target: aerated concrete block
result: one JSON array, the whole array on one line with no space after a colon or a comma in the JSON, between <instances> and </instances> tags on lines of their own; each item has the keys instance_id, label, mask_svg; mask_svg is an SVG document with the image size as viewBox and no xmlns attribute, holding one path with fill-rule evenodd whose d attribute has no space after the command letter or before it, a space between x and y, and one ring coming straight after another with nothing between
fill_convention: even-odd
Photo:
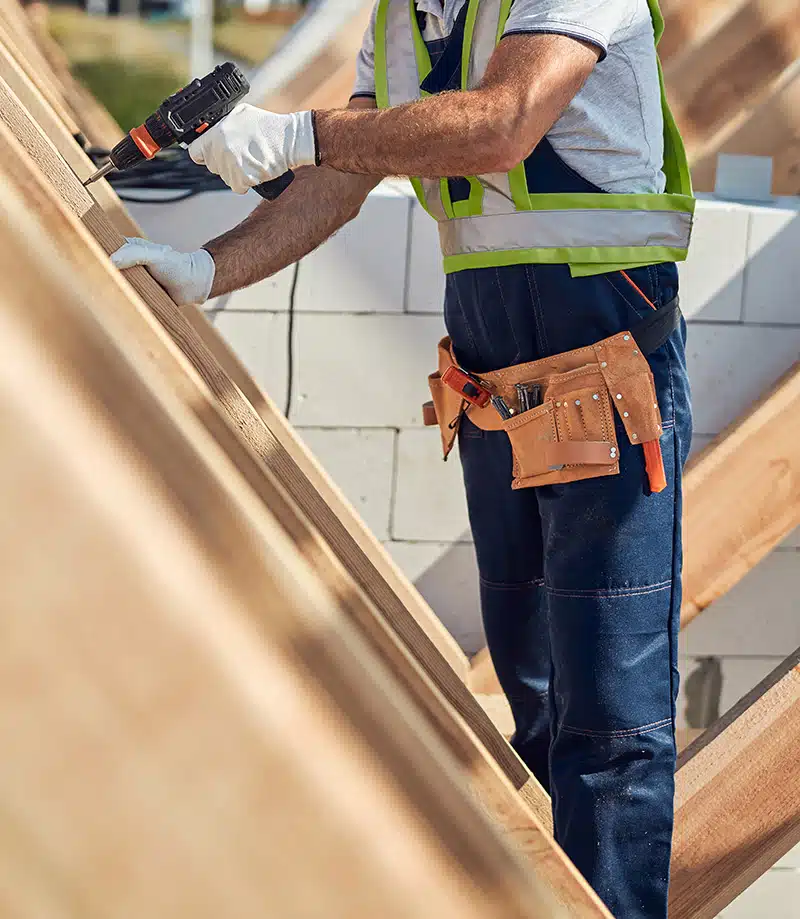
<instances>
[{"instance_id":1,"label":"aerated concrete block","mask_svg":"<svg viewBox=\"0 0 800 919\"><path fill-rule=\"evenodd\" d=\"M405 291L408 229L411 201L404 195L378 190L367 198L358 216L318 249L303 259L300 266L297 293L297 309L306 311L344 313L399 313L403 311Z\"/></svg>"},{"instance_id":2,"label":"aerated concrete block","mask_svg":"<svg viewBox=\"0 0 800 919\"><path fill-rule=\"evenodd\" d=\"M396 486L394 498L392 536L399 540L423 540L449 543L471 540L460 464L455 449L446 464L442 459L440 435L437 430L407 430L400 431L398 443L398 457Z\"/></svg>"},{"instance_id":3,"label":"aerated concrete block","mask_svg":"<svg viewBox=\"0 0 800 919\"><path fill-rule=\"evenodd\" d=\"M686 318L697 318L709 321L740 321L743 296L743 277L747 251L749 209L735 205L703 200L698 202L695 225L688 260L679 266L681 306Z\"/></svg>"},{"instance_id":4,"label":"aerated concrete block","mask_svg":"<svg viewBox=\"0 0 800 919\"><path fill-rule=\"evenodd\" d=\"M389 516L392 493L395 432L387 429L357 429L349 428L335 429L305 428L299 430L300 436L336 483L378 539L385 540L389 538Z\"/></svg>"},{"instance_id":5,"label":"aerated concrete block","mask_svg":"<svg viewBox=\"0 0 800 919\"><path fill-rule=\"evenodd\" d=\"M445 283L437 224L415 200L412 210L408 292L406 306L408 312L428 312L441 314L443 310L444 292Z\"/></svg>"},{"instance_id":6,"label":"aerated concrete block","mask_svg":"<svg viewBox=\"0 0 800 919\"><path fill-rule=\"evenodd\" d=\"M744 892L729 906L723 912L724 919L800 919L800 872L789 870L776 870L769 871Z\"/></svg>"},{"instance_id":7,"label":"aerated concrete block","mask_svg":"<svg viewBox=\"0 0 800 919\"><path fill-rule=\"evenodd\" d=\"M287 336L287 317L281 314L263 313L220 312L212 315L212 321L250 372L257 384L283 409L286 396L287 366L286 340Z\"/></svg>"},{"instance_id":8,"label":"aerated concrete block","mask_svg":"<svg viewBox=\"0 0 800 919\"><path fill-rule=\"evenodd\" d=\"M168 203L149 203L129 202L126 206L147 237L156 242L166 244L181 251L190 252L241 223L258 205L262 200L254 191L241 196L227 190L200 193L180 201Z\"/></svg>"},{"instance_id":9,"label":"aerated concrete block","mask_svg":"<svg viewBox=\"0 0 800 919\"><path fill-rule=\"evenodd\" d=\"M762 327L741 325L733 326L698 323L690 323L687 354L692 389L695 432L699 434L716 434L743 414L762 397L800 356L800 329Z\"/></svg>"},{"instance_id":10,"label":"aerated concrete block","mask_svg":"<svg viewBox=\"0 0 800 919\"><path fill-rule=\"evenodd\" d=\"M751 227L748 265L744 290L744 320L750 322L776 323L800 326L800 199L793 209L753 208L751 212Z\"/></svg>"},{"instance_id":11,"label":"aerated concrete block","mask_svg":"<svg viewBox=\"0 0 800 919\"><path fill-rule=\"evenodd\" d=\"M406 315L367 315L301 314L296 317L295 356L297 372L293 423L303 426L346 427L408 427L422 424L422 404L430 399L427 377L436 367L436 344L443 334L442 320L436 317L410 317Z\"/></svg>"},{"instance_id":12,"label":"aerated concrete block","mask_svg":"<svg viewBox=\"0 0 800 919\"><path fill-rule=\"evenodd\" d=\"M394 541L385 544L393 557L418 589L467 655L472 655L482 648L485 644L479 605L478 577L474 546L462 544L400 542Z\"/></svg>"},{"instance_id":13,"label":"aerated concrete block","mask_svg":"<svg viewBox=\"0 0 800 919\"><path fill-rule=\"evenodd\" d=\"M784 658L800 646L800 602L798 598L798 587L800 583L800 559L795 551L777 551L766 557L738 584L724 596L716 601L682 631L681 654L692 657L707 656L736 656Z\"/></svg>"},{"instance_id":14,"label":"aerated concrete block","mask_svg":"<svg viewBox=\"0 0 800 919\"><path fill-rule=\"evenodd\" d=\"M720 716L724 714L735 705L767 676L782 663L786 655L776 657L717 657L717 661L721 672L721 683L720 692L714 701L718 708ZM678 722L681 727L688 726L702 728L709 727L711 722L687 724L686 716L687 696L700 691L707 692L713 697L711 690L716 688L704 681L703 690L695 681L703 661L697 658L688 658L680 657L681 683L678 704ZM690 679L694 673L695 680Z\"/></svg>"}]
</instances>

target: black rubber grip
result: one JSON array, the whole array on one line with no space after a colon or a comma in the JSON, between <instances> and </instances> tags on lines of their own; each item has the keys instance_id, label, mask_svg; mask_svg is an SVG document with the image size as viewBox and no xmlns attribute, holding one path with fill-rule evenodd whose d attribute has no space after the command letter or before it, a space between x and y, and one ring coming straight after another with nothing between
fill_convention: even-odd
<instances>
[{"instance_id":1,"label":"black rubber grip","mask_svg":"<svg viewBox=\"0 0 800 919\"><path fill-rule=\"evenodd\" d=\"M258 185L254 189L263 199L270 201L274 201L291 185L295 177L295 173L290 170L279 178Z\"/></svg>"}]
</instances>

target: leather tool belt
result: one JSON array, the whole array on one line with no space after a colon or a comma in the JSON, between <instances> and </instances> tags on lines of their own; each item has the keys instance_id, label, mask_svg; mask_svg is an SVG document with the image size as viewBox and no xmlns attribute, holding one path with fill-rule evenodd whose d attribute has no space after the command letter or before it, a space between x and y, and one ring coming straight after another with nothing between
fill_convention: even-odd
<instances>
[{"instance_id":1,"label":"leather tool belt","mask_svg":"<svg viewBox=\"0 0 800 919\"><path fill-rule=\"evenodd\" d=\"M667 485L660 445L663 429L653 376L646 357L666 341L679 324L681 313L677 298L633 327L589 346L535 361L476 375L458 367L449 337L442 340L438 346L439 370L428 378L433 401L422 407L425 424L440 426L445 460L451 452L464 416L484 431L505 431L513 445L513 489L570 482L619 473L619 454L614 415L615 409L632 444L642 444L652 493L662 491Z\"/></svg>"}]
</instances>

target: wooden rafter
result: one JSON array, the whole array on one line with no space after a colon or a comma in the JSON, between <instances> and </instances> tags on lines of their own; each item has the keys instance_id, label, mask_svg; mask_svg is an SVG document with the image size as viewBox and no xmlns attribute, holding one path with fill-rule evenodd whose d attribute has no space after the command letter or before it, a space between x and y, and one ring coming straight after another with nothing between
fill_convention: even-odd
<instances>
[{"instance_id":1,"label":"wooden rafter","mask_svg":"<svg viewBox=\"0 0 800 919\"><path fill-rule=\"evenodd\" d=\"M665 77L673 110L680 125L690 158L733 119L752 105L784 70L800 56L800 0L753 1L732 6L728 14L704 40L675 55L665 66Z\"/></svg>"},{"instance_id":2,"label":"wooden rafter","mask_svg":"<svg viewBox=\"0 0 800 919\"><path fill-rule=\"evenodd\" d=\"M362 37L370 19L373 3L365 2L362 9L348 20L312 60L307 63L283 88L258 100L258 104L270 110L282 112L318 107L338 107L346 104L354 86L356 72L355 61L362 42Z\"/></svg>"},{"instance_id":3,"label":"wooden rafter","mask_svg":"<svg viewBox=\"0 0 800 919\"><path fill-rule=\"evenodd\" d=\"M65 241L8 172L1 166L0 268L7 281L0 295L4 357L0 371L0 415L3 419L0 542L4 562L0 680L4 698L0 768L0 852L8 870L0 887L0 908L5 915L79 917L264 917L347 919L376 914L393 919L432 914L446 919L567 918L573 914L556 902L544 872L527 871L463 793L454 765L406 698L346 620L336 601L264 508L195 411L180 399L73 264L80 251L97 249L76 224ZM24 158L3 126L5 152Z\"/></svg>"},{"instance_id":4,"label":"wooden rafter","mask_svg":"<svg viewBox=\"0 0 800 919\"><path fill-rule=\"evenodd\" d=\"M396 612L400 635L411 635L412 642L408 649L376 613L376 609L339 565L309 522L320 520L320 513L302 518L290 497L280 498L285 476L276 449L266 450L249 436L252 422L243 417L243 408L231 404L231 386L220 387L220 371L185 318L145 272L131 271L128 275L173 338L215 394L262 461L266 460L266 469L236 443L226 442L226 447L250 483L277 515L289 534L312 560L320 574L334 591L365 635L379 650L464 767L476 796L532 863L547 866L561 899L580 916L603 916L601 904L575 873L547 832L549 810L546 796L480 709L470 693L429 642L424 642L407 611L405 623ZM107 251L112 251L121 241L72 174L40 142L32 144L29 131L20 131L49 177L63 192L70 186L65 199L102 242ZM191 404L203 405L204 418L215 408L202 391L185 394ZM140 324L133 323L134 313L129 309L123 314L130 336L145 334ZM24 119L25 115L9 96L1 100L3 111ZM150 339L142 343L149 353L163 361L150 327ZM186 385L173 370L172 379L176 389ZM91 286L99 291L99 281Z\"/></svg>"},{"instance_id":5,"label":"wooden rafter","mask_svg":"<svg viewBox=\"0 0 800 919\"><path fill-rule=\"evenodd\" d=\"M692 165L692 172L698 189L713 189L716 175L717 160L720 153L768 156L774 159L773 191L777 194L792 195L800 194L800 86L800 59L791 64L747 107L729 122L694 154Z\"/></svg>"},{"instance_id":6,"label":"wooden rafter","mask_svg":"<svg viewBox=\"0 0 800 919\"><path fill-rule=\"evenodd\" d=\"M711 603L729 590L800 524L800 364L796 364L751 412L724 433L695 459L687 473L685 483L684 541L686 546L682 623L686 625ZM736 500L746 494L747 500Z\"/></svg>"},{"instance_id":7,"label":"wooden rafter","mask_svg":"<svg viewBox=\"0 0 800 919\"><path fill-rule=\"evenodd\" d=\"M800 649L682 754L676 775L676 830L670 903L670 919L712 919L734 899L800 841Z\"/></svg>"},{"instance_id":8,"label":"wooden rafter","mask_svg":"<svg viewBox=\"0 0 800 919\"><path fill-rule=\"evenodd\" d=\"M465 680L468 664L460 648L316 461L268 397L260 391L243 366L208 320L195 309L186 310L181 321L191 326L194 335L211 354L211 360L232 383L230 398L248 404L247 410L238 409L233 413L239 418L255 415L254 426L262 429L269 442L262 447L298 493L297 498L335 545L334 551L357 570L368 592L372 591L387 610L398 609L398 616L405 619L408 609L445 661ZM95 167L73 140L69 132L47 108L46 100L37 99L37 118L32 121L24 105L20 110L18 95L6 89L4 96L8 101L0 115L18 136L26 138L29 151L46 156L62 192L72 204L74 210L112 250L122 244L121 236L141 233L107 183L96 183L88 193L75 178L87 178ZM167 310L162 291L143 269L129 274L148 295L162 301L162 312ZM9 55L0 54L0 76L8 87L12 72ZM12 77L35 95L24 74L17 67ZM119 233L112 233L104 213L109 212ZM40 116L47 126L46 136L35 126ZM387 587L395 595L394 602L386 594ZM93 206L95 194L102 209ZM71 167L65 170L62 157Z\"/></svg>"},{"instance_id":9,"label":"wooden rafter","mask_svg":"<svg viewBox=\"0 0 800 919\"><path fill-rule=\"evenodd\" d=\"M663 61L667 63L687 50L701 44L707 35L713 32L714 28L730 14L733 7L743 5L749 0L661 0L660 4L665 20L665 31L659 50Z\"/></svg>"}]
</instances>

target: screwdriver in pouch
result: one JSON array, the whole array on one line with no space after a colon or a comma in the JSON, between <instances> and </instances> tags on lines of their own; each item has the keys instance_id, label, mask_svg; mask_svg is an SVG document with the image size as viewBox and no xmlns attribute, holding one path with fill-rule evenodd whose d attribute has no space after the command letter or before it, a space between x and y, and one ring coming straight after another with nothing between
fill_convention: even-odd
<instances>
[{"instance_id":1,"label":"screwdriver in pouch","mask_svg":"<svg viewBox=\"0 0 800 919\"><path fill-rule=\"evenodd\" d=\"M147 118L143 124L133 129L111 150L108 161L83 183L85 187L114 171L128 169L154 157L159 151L177 144L187 146L206 130L219 122L246 96L250 89L249 82L239 68L230 61L218 66L209 74L192 82L165 100L154 113ZM258 185L254 189L262 198L272 201L279 197L293 181L294 173L290 171L280 177Z\"/></svg>"}]
</instances>

